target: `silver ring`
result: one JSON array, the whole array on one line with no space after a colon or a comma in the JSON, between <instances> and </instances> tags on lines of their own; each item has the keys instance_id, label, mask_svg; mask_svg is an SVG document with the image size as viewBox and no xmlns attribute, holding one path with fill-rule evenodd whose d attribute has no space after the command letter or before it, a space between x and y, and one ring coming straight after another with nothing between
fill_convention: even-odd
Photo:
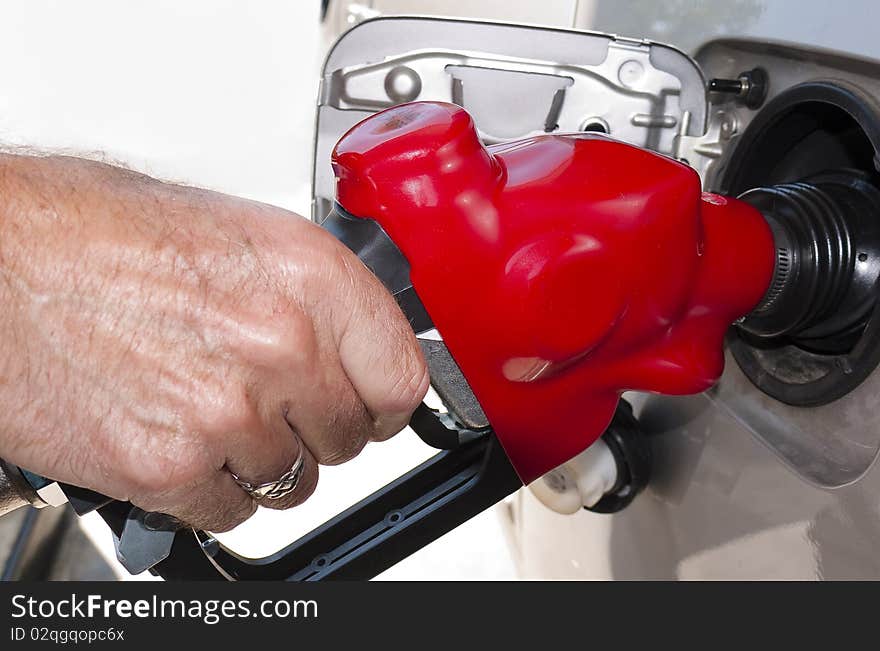
<instances>
[{"instance_id":1,"label":"silver ring","mask_svg":"<svg viewBox=\"0 0 880 651\"><path fill-rule=\"evenodd\" d=\"M302 443L300 443L299 453L291 468L287 471L277 480L254 485L241 479L234 473L230 473L236 484L248 493L250 497L256 500L265 499L274 500L283 498L295 490L301 478L304 469Z\"/></svg>"}]
</instances>

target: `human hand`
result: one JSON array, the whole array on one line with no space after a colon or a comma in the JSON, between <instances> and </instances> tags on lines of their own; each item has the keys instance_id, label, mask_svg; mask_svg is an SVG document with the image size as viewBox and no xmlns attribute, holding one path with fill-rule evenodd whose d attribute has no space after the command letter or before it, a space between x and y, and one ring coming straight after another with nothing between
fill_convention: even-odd
<instances>
[{"instance_id":1,"label":"human hand","mask_svg":"<svg viewBox=\"0 0 880 651\"><path fill-rule=\"evenodd\" d=\"M275 480L291 467L303 445L304 470L296 491L281 499L259 501L270 508L289 508L308 498L318 481L318 464L338 464L355 456L369 440L384 440L403 428L429 386L426 367L410 326L390 295L353 254L315 224L282 209L202 190L168 184L114 167L73 158L5 156L0 156L0 303L5 308L0 323L0 457L49 478L89 488L147 510L168 513L193 526L214 531L228 530L252 515L257 503L233 481L232 473L253 484Z\"/></svg>"}]
</instances>

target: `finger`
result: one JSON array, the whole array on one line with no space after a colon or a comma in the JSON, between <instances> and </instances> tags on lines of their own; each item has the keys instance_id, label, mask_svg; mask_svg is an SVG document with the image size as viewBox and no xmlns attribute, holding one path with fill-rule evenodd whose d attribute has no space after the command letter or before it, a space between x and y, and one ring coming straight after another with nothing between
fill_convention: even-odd
<instances>
[{"instance_id":1,"label":"finger","mask_svg":"<svg viewBox=\"0 0 880 651\"><path fill-rule=\"evenodd\" d=\"M282 389L288 397L285 419L313 454L319 464L336 465L354 458L375 434L375 424L371 415L349 381L335 350L331 348L305 373L292 373Z\"/></svg>"},{"instance_id":2,"label":"finger","mask_svg":"<svg viewBox=\"0 0 880 651\"><path fill-rule=\"evenodd\" d=\"M234 481L226 469L218 469L204 478L196 485L178 488L160 497L139 501L133 500L134 504L145 510L166 513L175 517L192 527L218 533L230 530L248 519L256 510L257 505Z\"/></svg>"},{"instance_id":3,"label":"finger","mask_svg":"<svg viewBox=\"0 0 880 651\"><path fill-rule=\"evenodd\" d=\"M374 438L384 439L403 428L427 391L429 381L427 369L422 353L409 323L392 297L372 274L361 265L350 265L355 300L337 307L347 312L347 318L337 320L345 326L339 334L338 347L341 363L349 380L375 421L376 427Z\"/></svg>"},{"instance_id":4,"label":"finger","mask_svg":"<svg viewBox=\"0 0 880 651\"><path fill-rule=\"evenodd\" d=\"M372 416L350 381L342 365L335 339L329 328L316 328L316 324L309 318L307 327L294 316L288 321L295 324L296 336L286 337L284 346L276 353L272 368L262 367L257 373L261 399L267 404L280 405L284 419L308 447L320 465L335 465L353 458L376 433L376 427Z\"/></svg>"},{"instance_id":5,"label":"finger","mask_svg":"<svg viewBox=\"0 0 880 651\"><path fill-rule=\"evenodd\" d=\"M314 491L318 478L318 465L314 457L296 431L290 426L285 417L286 407L273 400L263 402L274 406L257 410L260 415L253 427L235 437L231 437L227 445L226 468L241 480L253 485L277 481L292 469L301 455L302 470L294 490L279 499L256 499L258 505L276 509L286 509L301 503Z\"/></svg>"}]
</instances>

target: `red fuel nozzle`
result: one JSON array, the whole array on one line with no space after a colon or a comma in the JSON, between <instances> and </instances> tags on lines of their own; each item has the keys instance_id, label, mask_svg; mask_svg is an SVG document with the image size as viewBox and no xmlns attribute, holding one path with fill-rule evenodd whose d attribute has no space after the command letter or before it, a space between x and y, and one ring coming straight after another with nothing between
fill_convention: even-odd
<instances>
[{"instance_id":1,"label":"red fuel nozzle","mask_svg":"<svg viewBox=\"0 0 880 651\"><path fill-rule=\"evenodd\" d=\"M409 261L412 285L465 376L520 477L528 483L586 448L605 431L622 391L635 390L684 395L705 390L717 380L723 369L723 337L730 323L754 309L769 287L775 260L773 236L760 212L741 201L703 192L695 170L666 157L595 134L544 135L488 147L480 142L469 114L457 105L424 102L398 106L374 115L352 128L332 152L339 204L355 216L377 220Z\"/></svg>"}]
</instances>

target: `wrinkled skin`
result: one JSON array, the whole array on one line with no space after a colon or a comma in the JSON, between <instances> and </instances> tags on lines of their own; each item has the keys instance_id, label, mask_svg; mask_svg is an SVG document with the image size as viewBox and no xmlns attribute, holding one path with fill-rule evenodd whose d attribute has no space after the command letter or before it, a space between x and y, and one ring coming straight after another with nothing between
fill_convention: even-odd
<instances>
[{"instance_id":1,"label":"wrinkled skin","mask_svg":"<svg viewBox=\"0 0 880 651\"><path fill-rule=\"evenodd\" d=\"M0 306L0 457L51 478L93 489L148 510L169 513L192 525L215 531L225 531L251 516L257 505L231 478L230 471L250 482L274 481L290 467L303 444L306 468L296 492L283 500L260 502L274 508L289 508L308 498L318 481L318 464L336 464L354 457L369 440L385 440L403 427L428 387L427 370L409 325L388 293L348 250L317 226L288 211L203 190L172 185L106 165L65 157L28 157L0 155Z\"/></svg>"}]
</instances>

